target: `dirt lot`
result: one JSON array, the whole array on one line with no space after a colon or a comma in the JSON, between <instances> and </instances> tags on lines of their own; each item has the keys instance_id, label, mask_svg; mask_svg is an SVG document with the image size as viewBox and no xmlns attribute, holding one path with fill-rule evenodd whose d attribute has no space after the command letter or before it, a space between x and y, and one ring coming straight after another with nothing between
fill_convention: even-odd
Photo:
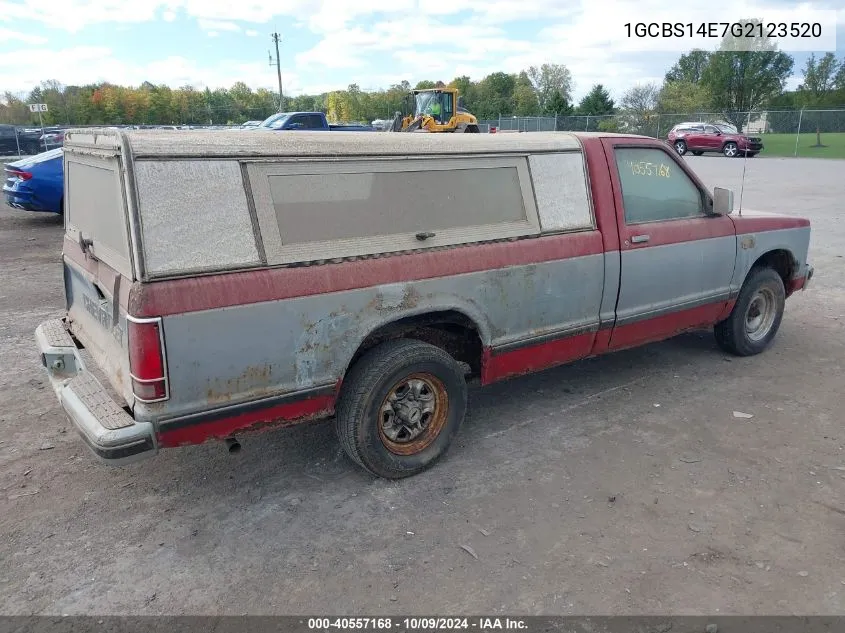
<instances>
[{"instance_id":1,"label":"dirt lot","mask_svg":"<svg viewBox=\"0 0 845 633\"><path fill-rule=\"evenodd\" d=\"M730 359L716 349L710 333L684 335L669 342L553 370L471 393L470 417L448 458L425 475L397 483L375 480L355 468L342 455L328 423L243 438L241 454L231 456L220 443L171 451L130 467L114 468L96 462L62 416L36 357L32 331L41 320L61 314L60 221L50 217L0 209L0 489L0 611L6 614L50 613L145 614L495 613L550 614L845 613L845 465L842 382L845 353L845 220L842 202L844 164L838 161L750 159L743 205L809 216L815 225L811 255L817 271L812 290L791 298L777 343L763 357ZM689 159L707 183L739 187L743 161L717 157ZM753 419L736 419L733 411L753 414Z\"/></svg>"}]
</instances>

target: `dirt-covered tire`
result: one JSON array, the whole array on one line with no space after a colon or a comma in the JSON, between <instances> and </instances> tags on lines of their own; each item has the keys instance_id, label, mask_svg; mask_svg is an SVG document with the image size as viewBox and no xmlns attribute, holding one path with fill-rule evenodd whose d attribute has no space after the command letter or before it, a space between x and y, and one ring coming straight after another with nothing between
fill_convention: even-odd
<instances>
[{"instance_id":1,"label":"dirt-covered tire","mask_svg":"<svg viewBox=\"0 0 845 633\"><path fill-rule=\"evenodd\" d=\"M692 151L692 154L695 156L701 156L703 153L703 151Z\"/></svg>"},{"instance_id":2,"label":"dirt-covered tire","mask_svg":"<svg viewBox=\"0 0 845 633\"><path fill-rule=\"evenodd\" d=\"M723 145L722 152L726 157L731 158L739 156L739 152L737 144L733 142L728 142Z\"/></svg>"},{"instance_id":3,"label":"dirt-covered tire","mask_svg":"<svg viewBox=\"0 0 845 633\"><path fill-rule=\"evenodd\" d=\"M717 343L723 350L738 356L749 356L761 353L767 348L776 335L781 323L785 304L785 290L783 280L777 272L767 266L751 270L741 289L735 305L729 317L715 326L714 331Z\"/></svg>"},{"instance_id":4,"label":"dirt-covered tire","mask_svg":"<svg viewBox=\"0 0 845 633\"><path fill-rule=\"evenodd\" d=\"M676 140L673 144L675 151L681 156L685 155L687 151L687 145L685 141L681 140Z\"/></svg>"},{"instance_id":5,"label":"dirt-covered tire","mask_svg":"<svg viewBox=\"0 0 845 633\"><path fill-rule=\"evenodd\" d=\"M463 369L455 359L442 349L417 340L399 339L383 343L366 352L351 368L344 380L335 414L335 426L341 445L351 459L373 474L387 479L397 479L414 475L426 469L446 453L465 416L467 403L467 388Z\"/></svg>"}]
</instances>

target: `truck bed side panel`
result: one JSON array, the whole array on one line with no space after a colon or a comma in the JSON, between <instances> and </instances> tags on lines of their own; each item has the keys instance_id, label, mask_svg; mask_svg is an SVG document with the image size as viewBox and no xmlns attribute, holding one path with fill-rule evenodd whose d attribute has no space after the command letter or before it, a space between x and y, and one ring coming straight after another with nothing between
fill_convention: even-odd
<instances>
[{"instance_id":1,"label":"truck bed side panel","mask_svg":"<svg viewBox=\"0 0 845 633\"><path fill-rule=\"evenodd\" d=\"M486 353L481 379L484 383L588 355L598 328L605 263L599 233L593 231L508 243L517 249L499 251L499 261L487 258L484 269L453 275L445 274L462 260L456 256L431 259L430 278L406 281L421 272L417 259L424 254L398 256L367 262L374 268L362 276L355 262L301 269L275 269L249 272L249 282L241 275L239 305L229 304L227 275L157 283L146 287L145 305L164 306L159 297L180 297L183 304L201 301L204 309L181 314L178 303L163 321L173 395L170 401L148 411L163 419L159 432L185 427L181 419L208 408L222 408L263 398L277 398L298 394L304 397L315 389L332 393L362 341L378 327L408 316L442 310L460 311L476 324ZM568 251L579 253L572 257L508 265L506 257ZM274 299L265 296L273 278L286 275L302 280ZM179 294L164 291L169 283L180 286ZM391 277L378 276L381 265ZM250 302L246 292L263 300ZM227 305L211 305L212 297ZM285 296L298 290L302 296ZM143 407L135 410L143 418Z\"/></svg>"}]
</instances>

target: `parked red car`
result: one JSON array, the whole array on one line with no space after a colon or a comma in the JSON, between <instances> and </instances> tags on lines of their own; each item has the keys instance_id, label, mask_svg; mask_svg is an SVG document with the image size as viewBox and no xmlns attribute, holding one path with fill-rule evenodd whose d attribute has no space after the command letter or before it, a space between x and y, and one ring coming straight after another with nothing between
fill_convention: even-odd
<instances>
[{"instance_id":1,"label":"parked red car","mask_svg":"<svg viewBox=\"0 0 845 633\"><path fill-rule=\"evenodd\" d=\"M744 154L750 157L756 156L763 148L762 139L738 133L733 129L724 125L704 123L684 123L675 126L669 133L668 140L680 156L689 152L697 156L707 152L718 152L723 154L727 157L736 157Z\"/></svg>"}]
</instances>

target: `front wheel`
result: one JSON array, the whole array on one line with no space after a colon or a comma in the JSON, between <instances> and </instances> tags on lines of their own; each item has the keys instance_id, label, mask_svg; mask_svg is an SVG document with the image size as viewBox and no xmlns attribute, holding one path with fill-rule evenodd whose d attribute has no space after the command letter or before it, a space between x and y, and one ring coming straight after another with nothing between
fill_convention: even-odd
<instances>
[{"instance_id":1,"label":"front wheel","mask_svg":"<svg viewBox=\"0 0 845 633\"><path fill-rule=\"evenodd\" d=\"M365 353L352 367L344 381L335 416L336 431L342 446L351 459L373 474L390 479L397 479L417 474L430 466L447 451L465 416L467 399L467 388L462 367L446 351L429 344L407 338L384 342Z\"/></svg>"},{"instance_id":2,"label":"front wheel","mask_svg":"<svg viewBox=\"0 0 845 633\"><path fill-rule=\"evenodd\" d=\"M723 147L723 153L725 156L730 158L738 156L738 147L736 143L732 142L727 142Z\"/></svg>"},{"instance_id":3,"label":"front wheel","mask_svg":"<svg viewBox=\"0 0 845 633\"><path fill-rule=\"evenodd\" d=\"M686 154L687 150L687 145L685 141L679 140L674 143L674 148L677 153L682 156Z\"/></svg>"},{"instance_id":4,"label":"front wheel","mask_svg":"<svg viewBox=\"0 0 845 633\"><path fill-rule=\"evenodd\" d=\"M694 151L691 153L695 156L701 156L703 153L703 151Z\"/></svg>"},{"instance_id":5,"label":"front wheel","mask_svg":"<svg viewBox=\"0 0 845 633\"><path fill-rule=\"evenodd\" d=\"M729 317L715 326L714 330L717 343L724 350L737 356L748 356L758 354L766 349L775 336L780 326L785 306L785 290L783 280L777 272L770 268L757 268L751 272L743 285L735 305Z\"/></svg>"}]
</instances>

